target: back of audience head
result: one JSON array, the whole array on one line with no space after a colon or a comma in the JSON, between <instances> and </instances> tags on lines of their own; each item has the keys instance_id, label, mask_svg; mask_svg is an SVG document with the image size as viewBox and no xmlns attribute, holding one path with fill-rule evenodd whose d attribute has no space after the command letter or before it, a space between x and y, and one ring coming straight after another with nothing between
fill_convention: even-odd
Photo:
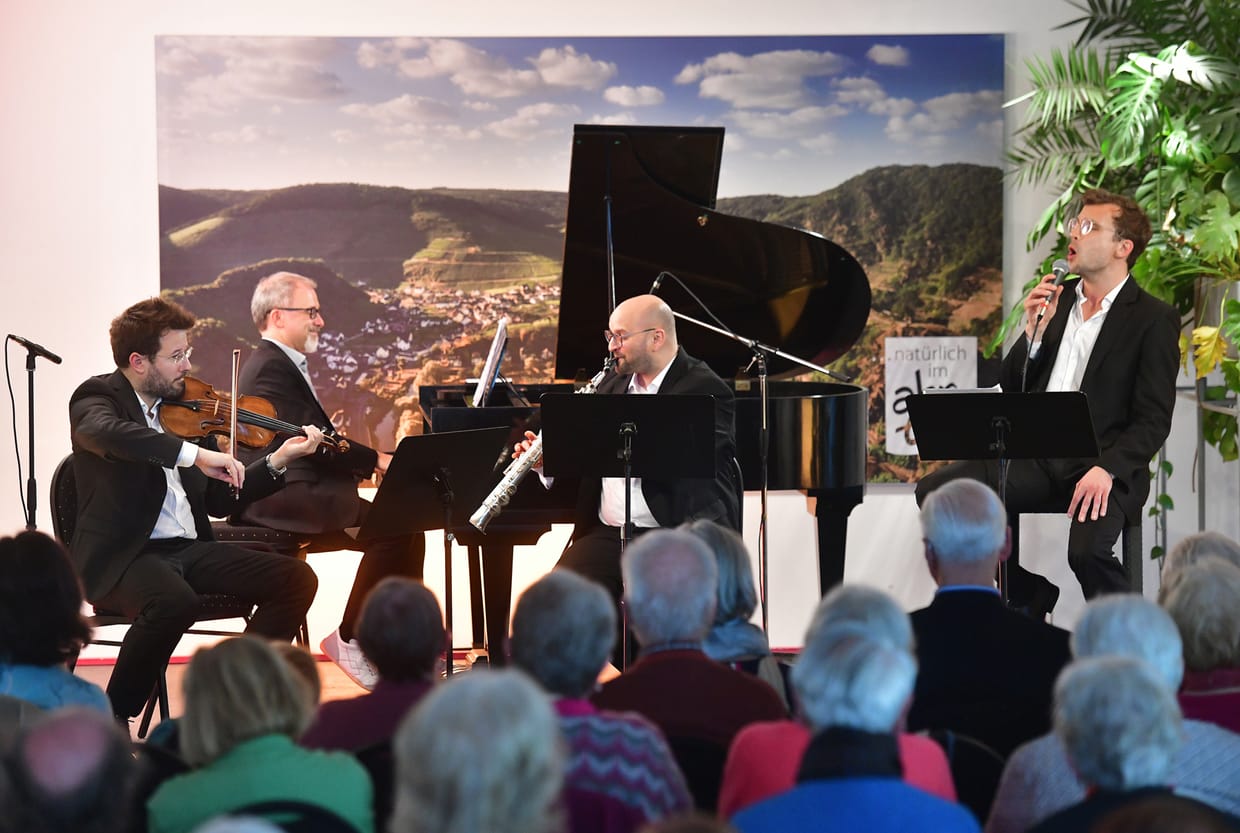
<instances>
[{"instance_id":1,"label":"back of audience head","mask_svg":"<svg viewBox=\"0 0 1240 833\"><path fill-rule=\"evenodd\" d=\"M792 679L802 713L814 731L821 731L830 727L841 727L876 733L893 733L911 697L917 673L917 662L909 650L894 645L882 637L876 637L860 623L841 623L817 632L812 639L808 639L792 671Z\"/></svg>"},{"instance_id":2,"label":"back of audience head","mask_svg":"<svg viewBox=\"0 0 1240 833\"><path fill-rule=\"evenodd\" d=\"M718 570L712 553L701 539L685 531L660 529L644 534L626 548L621 565L631 628L642 645L646 647L670 643L700 643L709 631L714 619Z\"/></svg>"},{"instance_id":3,"label":"back of audience head","mask_svg":"<svg viewBox=\"0 0 1240 833\"><path fill-rule=\"evenodd\" d=\"M321 696L322 684L318 671L318 664L314 657L301 645L280 641L272 641L270 644L285 661L293 672L296 679L302 684L309 706L313 710L318 704Z\"/></svg>"},{"instance_id":4,"label":"back of audience head","mask_svg":"<svg viewBox=\"0 0 1240 833\"><path fill-rule=\"evenodd\" d=\"M1092 828L1092 833L1233 833L1235 829L1225 818L1208 806L1183 800L1174 795L1156 793L1133 802L1125 804L1101 817Z\"/></svg>"},{"instance_id":5,"label":"back of audience head","mask_svg":"<svg viewBox=\"0 0 1240 833\"><path fill-rule=\"evenodd\" d=\"M299 679L289 664L270 643L258 638L244 636L225 640L195 653L186 671L183 684L185 705L179 729L181 754L188 764L200 766L210 762L247 740L271 734L280 734L295 738L304 731L312 714L304 682Z\"/></svg>"},{"instance_id":6,"label":"back of audience head","mask_svg":"<svg viewBox=\"0 0 1240 833\"><path fill-rule=\"evenodd\" d=\"M404 720L393 742L396 761L395 805L389 829L393 833L480 833L503 830L507 833L547 833L562 829L563 820L559 802L564 776L564 755L556 717L547 696L519 670L474 671L436 687Z\"/></svg>"},{"instance_id":7,"label":"back of audience head","mask_svg":"<svg viewBox=\"0 0 1240 833\"><path fill-rule=\"evenodd\" d=\"M381 581L368 594L357 625L356 638L364 654L374 665L381 679L398 682L430 679L434 675L437 663L445 652L446 640L442 612L436 596L420 582L403 577L391 576Z\"/></svg>"},{"instance_id":8,"label":"back of audience head","mask_svg":"<svg viewBox=\"0 0 1240 833\"><path fill-rule=\"evenodd\" d=\"M513 662L529 674L550 693L558 697L584 698L593 687L614 646L616 638L616 613L611 599L603 587L569 570L557 568L530 586L518 600L512 621L511 650Z\"/></svg>"},{"instance_id":9,"label":"back of audience head","mask_svg":"<svg viewBox=\"0 0 1240 833\"><path fill-rule=\"evenodd\" d=\"M1062 741L1078 778L1088 786L1118 792L1168 784L1171 766L1181 742L1181 714L1174 695L1149 665L1132 657L1105 656L1072 661L1060 675L1055 685L1054 732Z\"/></svg>"},{"instance_id":10,"label":"back of audience head","mask_svg":"<svg viewBox=\"0 0 1240 833\"><path fill-rule=\"evenodd\" d=\"M994 490L979 481L958 478L945 484L926 497L921 510L920 518L927 561L935 578L940 584L956 583L959 573L983 576L993 572L993 565L1007 555L1010 545L1006 512Z\"/></svg>"},{"instance_id":11,"label":"back of audience head","mask_svg":"<svg viewBox=\"0 0 1240 833\"><path fill-rule=\"evenodd\" d=\"M83 601L81 585L65 550L55 539L35 531L24 531L15 536L0 538L0 662L46 667L65 663L90 641L91 631L81 612Z\"/></svg>"},{"instance_id":12,"label":"back of audience head","mask_svg":"<svg viewBox=\"0 0 1240 833\"><path fill-rule=\"evenodd\" d=\"M698 520L684 524L681 528L701 539L715 555L718 575L716 607L714 624L718 625L734 620L747 621L753 616L758 600L754 582L750 556L743 538L735 531L711 520Z\"/></svg>"},{"instance_id":13,"label":"back of audience head","mask_svg":"<svg viewBox=\"0 0 1240 833\"><path fill-rule=\"evenodd\" d=\"M1072 652L1075 659L1105 656L1124 656L1144 661L1155 672L1171 692L1177 692L1183 679L1184 665L1180 633L1171 617L1155 603L1136 594L1110 594L1095 598L1088 603L1071 637Z\"/></svg>"},{"instance_id":14,"label":"back of audience head","mask_svg":"<svg viewBox=\"0 0 1240 833\"><path fill-rule=\"evenodd\" d=\"M24 730L9 751L6 760L8 796L4 805L5 828L26 833L104 833L128 830L131 800L137 781L137 769L129 740L110 718L94 710L72 707L46 713Z\"/></svg>"},{"instance_id":15,"label":"back of audience head","mask_svg":"<svg viewBox=\"0 0 1240 833\"><path fill-rule=\"evenodd\" d=\"M1179 571L1208 557L1217 557L1229 562L1240 568L1240 543L1233 539L1216 531L1203 531L1185 537L1169 551L1162 565L1161 580L1158 598L1161 603L1177 581Z\"/></svg>"},{"instance_id":16,"label":"back of audience head","mask_svg":"<svg viewBox=\"0 0 1240 833\"><path fill-rule=\"evenodd\" d=\"M721 819L698 812L682 814L649 823L639 828L638 833L736 833L736 828Z\"/></svg>"},{"instance_id":17,"label":"back of audience head","mask_svg":"<svg viewBox=\"0 0 1240 833\"><path fill-rule=\"evenodd\" d=\"M1174 621L1181 635L1185 665L1191 671L1197 672L1240 667L1240 568L1218 557L1209 557L1178 570L1175 585L1163 600L1163 606Z\"/></svg>"},{"instance_id":18,"label":"back of audience head","mask_svg":"<svg viewBox=\"0 0 1240 833\"><path fill-rule=\"evenodd\" d=\"M913 633L909 617L892 596L880 589L863 584L841 584L832 589L820 602L808 627L806 637L806 644L816 639L818 634L841 624L855 624L872 638L909 651L913 650Z\"/></svg>"}]
</instances>

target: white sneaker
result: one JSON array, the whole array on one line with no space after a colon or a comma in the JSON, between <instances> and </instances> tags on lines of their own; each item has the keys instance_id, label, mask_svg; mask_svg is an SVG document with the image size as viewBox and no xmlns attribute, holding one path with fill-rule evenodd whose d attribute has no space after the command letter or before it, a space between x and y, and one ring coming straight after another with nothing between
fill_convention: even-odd
<instances>
[{"instance_id":1,"label":"white sneaker","mask_svg":"<svg viewBox=\"0 0 1240 833\"><path fill-rule=\"evenodd\" d=\"M356 640L343 641L337 628L320 643L321 651L343 670L347 676L360 686L372 691L380 678L376 668L365 656Z\"/></svg>"}]
</instances>

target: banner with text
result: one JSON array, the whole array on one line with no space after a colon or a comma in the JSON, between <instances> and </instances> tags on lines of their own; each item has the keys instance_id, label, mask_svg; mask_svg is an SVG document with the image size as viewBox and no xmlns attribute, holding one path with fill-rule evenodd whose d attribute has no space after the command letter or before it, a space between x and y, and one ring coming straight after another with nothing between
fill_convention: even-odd
<instances>
[{"instance_id":1,"label":"banner with text","mask_svg":"<svg viewBox=\"0 0 1240 833\"><path fill-rule=\"evenodd\" d=\"M908 416L907 400L910 395L930 389L954 388L967 389L977 387L977 339L973 337L889 337L885 340L886 452L899 455L916 455L917 448Z\"/></svg>"}]
</instances>

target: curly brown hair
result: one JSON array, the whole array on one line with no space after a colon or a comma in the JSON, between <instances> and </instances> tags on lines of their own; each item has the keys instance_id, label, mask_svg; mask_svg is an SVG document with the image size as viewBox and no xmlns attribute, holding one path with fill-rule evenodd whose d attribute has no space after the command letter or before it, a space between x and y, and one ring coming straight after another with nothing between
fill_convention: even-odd
<instances>
[{"instance_id":1,"label":"curly brown hair","mask_svg":"<svg viewBox=\"0 0 1240 833\"><path fill-rule=\"evenodd\" d=\"M1132 198L1101 189L1090 189L1083 194L1081 200L1082 205L1114 205L1118 210L1114 217L1114 234L1116 240L1130 240L1134 246L1126 259L1130 269L1148 244L1152 234L1150 222L1143 209Z\"/></svg>"},{"instance_id":2,"label":"curly brown hair","mask_svg":"<svg viewBox=\"0 0 1240 833\"><path fill-rule=\"evenodd\" d=\"M194 315L177 303L156 296L132 305L112 321L109 332L113 357L117 367L122 369L128 367L130 355L134 353L149 357L154 356L160 348L160 341L164 334L171 330L189 330L196 324Z\"/></svg>"}]
</instances>

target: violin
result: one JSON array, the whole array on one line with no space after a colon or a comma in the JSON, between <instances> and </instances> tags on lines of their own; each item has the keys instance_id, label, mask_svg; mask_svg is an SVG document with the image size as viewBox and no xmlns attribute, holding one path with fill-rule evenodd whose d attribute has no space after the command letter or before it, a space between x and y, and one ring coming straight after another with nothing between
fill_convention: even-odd
<instances>
[{"instance_id":1,"label":"violin","mask_svg":"<svg viewBox=\"0 0 1240 833\"><path fill-rule=\"evenodd\" d=\"M164 400L159 410L159 417L164 430L183 439L194 439L213 434L228 436L235 426L235 448L237 444L256 449L268 446L278 433L305 437L305 431L299 426L276 419L275 407L267 400L257 396L238 396L233 408L233 398L229 393L216 391L210 384L191 376L185 376L185 390L180 400ZM346 452L349 448L348 440L325 431L323 445L337 452Z\"/></svg>"}]
</instances>

